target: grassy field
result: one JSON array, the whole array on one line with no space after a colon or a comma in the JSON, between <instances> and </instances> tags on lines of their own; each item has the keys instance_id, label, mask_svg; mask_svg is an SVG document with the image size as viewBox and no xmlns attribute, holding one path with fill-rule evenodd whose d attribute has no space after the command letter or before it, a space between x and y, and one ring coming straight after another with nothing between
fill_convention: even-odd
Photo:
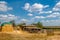
<instances>
[{"instance_id":1,"label":"grassy field","mask_svg":"<svg viewBox=\"0 0 60 40\"><path fill-rule=\"evenodd\" d=\"M47 36L44 34L36 34L34 33L32 34L28 33L30 34L25 33L27 34L22 33L24 34L16 33L2 33L1 31L0 36L0 40L60 40L60 35L57 35Z\"/></svg>"}]
</instances>

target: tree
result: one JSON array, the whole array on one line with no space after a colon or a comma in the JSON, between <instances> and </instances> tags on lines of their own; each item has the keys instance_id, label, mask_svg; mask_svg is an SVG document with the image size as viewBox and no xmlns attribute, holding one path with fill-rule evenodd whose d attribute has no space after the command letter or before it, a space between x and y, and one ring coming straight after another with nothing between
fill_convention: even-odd
<instances>
[{"instance_id":1,"label":"tree","mask_svg":"<svg viewBox=\"0 0 60 40\"><path fill-rule=\"evenodd\" d=\"M43 26L41 22L37 22L36 25L37 27L42 28L43 28Z\"/></svg>"},{"instance_id":2,"label":"tree","mask_svg":"<svg viewBox=\"0 0 60 40\"><path fill-rule=\"evenodd\" d=\"M36 23L32 23L31 25L36 25Z\"/></svg>"},{"instance_id":3,"label":"tree","mask_svg":"<svg viewBox=\"0 0 60 40\"><path fill-rule=\"evenodd\" d=\"M16 27L15 20L11 20L10 23L12 23L13 27Z\"/></svg>"},{"instance_id":4,"label":"tree","mask_svg":"<svg viewBox=\"0 0 60 40\"><path fill-rule=\"evenodd\" d=\"M25 23L22 23L18 24L18 26L22 26L27 24Z\"/></svg>"},{"instance_id":5,"label":"tree","mask_svg":"<svg viewBox=\"0 0 60 40\"><path fill-rule=\"evenodd\" d=\"M39 28L43 28L43 26L41 22L36 22L38 23L32 23L32 25L34 25Z\"/></svg>"},{"instance_id":6,"label":"tree","mask_svg":"<svg viewBox=\"0 0 60 40\"><path fill-rule=\"evenodd\" d=\"M23 30L25 26L23 26L27 24L25 23L21 23L16 26L18 26Z\"/></svg>"}]
</instances>

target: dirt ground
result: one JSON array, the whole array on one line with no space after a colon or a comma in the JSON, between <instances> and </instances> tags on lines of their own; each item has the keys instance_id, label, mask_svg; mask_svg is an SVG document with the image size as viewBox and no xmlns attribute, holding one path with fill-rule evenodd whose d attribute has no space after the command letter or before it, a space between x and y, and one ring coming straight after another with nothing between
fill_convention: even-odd
<instances>
[{"instance_id":1,"label":"dirt ground","mask_svg":"<svg viewBox=\"0 0 60 40\"><path fill-rule=\"evenodd\" d=\"M21 33L18 31L10 33L9 32L5 33L1 32L0 35L0 40L60 40L60 35L57 35L47 36L44 34L36 34L34 33L30 34L32 33L22 32L21 30Z\"/></svg>"},{"instance_id":2,"label":"dirt ground","mask_svg":"<svg viewBox=\"0 0 60 40\"><path fill-rule=\"evenodd\" d=\"M60 35L53 35L55 36L51 36L46 39L48 40L60 40Z\"/></svg>"}]
</instances>

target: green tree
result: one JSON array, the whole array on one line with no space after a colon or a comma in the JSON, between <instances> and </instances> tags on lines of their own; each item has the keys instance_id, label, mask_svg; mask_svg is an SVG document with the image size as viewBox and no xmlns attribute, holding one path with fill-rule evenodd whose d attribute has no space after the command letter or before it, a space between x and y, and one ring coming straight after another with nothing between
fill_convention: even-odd
<instances>
[{"instance_id":1,"label":"green tree","mask_svg":"<svg viewBox=\"0 0 60 40\"><path fill-rule=\"evenodd\" d=\"M41 22L37 22L36 25L37 27L42 28L43 28L43 26Z\"/></svg>"},{"instance_id":2,"label":"green tree","mask_svg":"<svg viewBox=\"0 0 60 40\"><path fill-rule=\"evenodd\" d=\"M33 23L30 25L34 25L39 28L43 28L43 24L40 22L36 22L38 23Z\"/></svg>"},{"instance_id":3,"label":"green tree","mask_svg":"<svg viewBox=\"0 0 60 40\"><path fill-rule=\"evenodd\" d=\"M43 26L41 22L36 22L38 23L32 23L32 25L34 25L39 28L43 28Z\"/></svg>"},{"instance_id":4,"label":"green tree","mask_svg":"<svg viewBox=\"0 0 60 40\"><path fill-rule=\"evenodd\" d=\"M16 26L19 26L23 31L23 28L26 26L23 26L27 24L25 23L21 23Z\"/></svg>"},{"instance_id":5,"label":"green tree","mask_svg":"<svg viewBox=\"0 0 60 40\"><path fill-rule=\"evenodd\" d=\"M25 23L22 23L18 24L18 26L22 26L27 24Z\"/></svg>"},{"instance_id":6,"label":"green tree","mask_svg":"<svg viewBox=\"0 0 60 40\"><path fill-rule=\"evenodd\" d=\"M15 20L11 20L10 23L12 23L13 27L16 27Z\"/></svg>"}]
</instances>

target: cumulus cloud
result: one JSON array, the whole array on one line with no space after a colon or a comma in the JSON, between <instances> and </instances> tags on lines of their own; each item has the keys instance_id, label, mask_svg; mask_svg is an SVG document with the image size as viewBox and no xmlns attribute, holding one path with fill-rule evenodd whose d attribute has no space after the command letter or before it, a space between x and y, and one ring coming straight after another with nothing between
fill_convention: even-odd
<instances>
[{"instance_id":1,"label":"cumulus cloud","mask_svg":"<svg viewBox=\"0 0 60 40\"><path fill-rule=\"evenodd\" d=\"M25 10L29 10L30 6L30 4L28 3L26 3L24 8Z\"/></svg>"},{"instance_id":2,"label":"cumulus cloud","mask_svg":"<svg viewBox=\"0 0 60 40\"><path fill-rule=\"evenodd\" d=\"M10 10L14 9L12 7L8 7L7 2L3 1L0 1L0 11L5 12L9 10Z\"/></svg>"},{"instance_id":3,"label":"cumulus cloud","mask_svg":"<svg viewBox=\"0 0 60 40\"><path fill-rule=\"evenodd\" d=\"M33 10L31 11L43 11L41 10L45 7L41 4L35 3L36 4L33 4L31 9Z\"/></svg>"},{"instance_id":4,"label":"cumulus cloud","mask_svg":"<svg viewBox=\"0 0 60 40\"><path fill-rule=\"evenodd\" d=\"M60 1L54 6L53 11L60 11Z\"/></svg>"},{"instance_id":5,"label":"cumulus cloud","mask_svg":"<svg viewBox=\"0 0 60 40\"><path fill-rule=\"evenodd\" d=\"M40 18L46 18L43 16L36 16L34 17L39 19Z\"/></svg>"},{"instance_id":6,"label":"cumulus cloud","mask_svg":"<svg viewBox=\"0 0 60 40\"><path fill-rule=\"evenodd\" d=\"M31 13L38 13L40 16L36 15L38 16L35 15L32 19L34 20L35 19L48 18L46 19L50 18L52 20L47 20L43 21L45 20L41 21L44 25L55 25L56 23L57 27L60 23L60 20L58 20L60 17L60 1L57 3L56 4L52 9L52 10L45 11L44 9L50 6L48 5L44 5L39 3L35 3L32 5L31 5L28 3L25 4L24 9ZM41 14L45 14L46 13L48 14L44 16L45 15L40 15ZM30 16L32 16L32 14L27 14ZM54 18L58 18L56 20L52 19ZM50 14L49 15L49 13L50 13Z\"/></svg>"},{"instance_id":7,"label":"cumulus cloud","mask_svg":"<svg viewBox=\"0 0 60 40\"><path fill-rule=\"evenodd\" d=\"M17 19L18 17L14 15L10 14L6 15L7 14L0 14L0 20L8 21Z\"/></svg>"},{"instance_id":8,"label":"cumulus cloud","mask_svg":"<svg viewBox=\"0 0 60 40\"><path fill-rule=\"evenodd\" d=\"M26 19L21 19L22 22L28 22L28 20Z\"/></svg>"},{"instance_id":9,"label":"cumulus cloud","mask_svg":"<svg viewBox=\"0 0 60 40\"><path fill-rule=\"evenodd\" d=\"M37 3L35 3L32 5L31 5L28 3L26 3L24 7L24 9L30 12L37 12L41 11L45 8L49 7L49 5L45 5L45 6L41 4Z\"/></svg>"},{"instance_id":10,"label":"cumulus cloud","mask_svg":"<svg viewBox=\"0 0 60 40\"><path fill-rule=\"evenodd\" d=\"M53 7L52 12L51 14L46 17L48 18L53 18L58 17L56 18L60 17L60 0L57 4L56 2L56 5Z\"/></svg>"},{"instance_id":11,"label":"cumulus cloud","mask_svg":"<svg viewBox=\"0 0 60 40\"><path fill-rule=\"evenodd\" d=\"M49 5L45 5L44 8L50 7L49 6Z\"/></svg>"},{"instance_id":12,"label":"cumulus cloud","mask_svg":"<svg viewBox=\"0 0 60 40\"><path fill-rule=\"evenodd\" d=\"M44 20L40 21L42 22L44 26L60 26L60 19L56 19L58 20Z\"/></svg>"},{"instance_id":13,"label":"cumulus cloud","mask_svg":"<svg viewBox=\"0 0 60 40\"><path fill-rule=\"evenodd\" d=\"M0 1L0 3L6 4L8 3L4 1Z\"/></svg>"},{"instance_id":14,"label":"cumulus cloud","mask_svg":"<svg viewBox=\"0 0 60 40\"><path fill-rule=\"evenodd\" d=\"M52 13L52 11L42 11L38 13L40 14L45 13L50 14L48 13Z\"/></svg>"},{"instance_id":15,"label":"cumulus cloud","mask_svg":"<svg viewBox=\"0 0 60 40\"><path fill-rule=\"evenodd\" d=\"M48 15L47 18L52 18L57 17L55 15L51 14L52 15Z\"/></svg>"},{"instance_id":16,"label":"cumulus cloud","mask_svg":"<svg viewBox=\"0 0 60 40\"><path fill-rule=\"evenodd\" d=\"M46 17L52 17L50 18L56 17L60 17L60 13L59 12L55 12L51 14Z\"/></svg>"},{"instance_id":17,"label":"cumulus cloud","mask_svg":"<svg viewBox=\"0 0 60 40\"><path fill-rule=\"evenodd\" d=\"M40 16L35 16L35 18L40 18Z\"/></svg>"},{"instance_id":18,"label":"cumulus cloud","mask_svg":"<svg viewBox=\"0 0 60 40\"><path fill-rule=\"evenodd\" d=\"M29 13L28 16L33 16L33 14Z\"/></svg>"}]
</instances>

